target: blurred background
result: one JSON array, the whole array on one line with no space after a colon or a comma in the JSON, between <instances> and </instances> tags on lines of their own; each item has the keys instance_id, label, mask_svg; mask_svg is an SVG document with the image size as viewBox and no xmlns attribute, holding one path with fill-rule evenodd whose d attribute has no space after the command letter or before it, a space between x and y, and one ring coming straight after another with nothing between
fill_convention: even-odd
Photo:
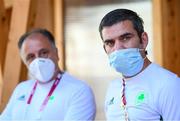
<instances>
[{"instance_id":1,"label":"blurred background","mask_svg":"<svg viewBox=\"0 0 180 121\"><path fill-rule=\"evenodd\" d=\"M28 73L20 58L17 47L17 43L20 36L25 32L35 28L45 28L51 31L55 36L60 58L59 64L61 68L66 71L89 84L93 90L95 95L97 106L97 113L96 120L105 120L104 107L104 101L107 88L110 81L121 76L121 75L114 71L109 65L107 56L103 48L103 44L98 31L99 24L103 16L110 11L119 8L127 8L136 11L142 19L143 17L145 30L148 34L149 38L149 43L147 49L150 60L172 71L178 75L180 75L180 33L179 35L180 29L180 1L176 0L0 0L0 90L0 112L3 110L13 90L18 83L27 79L28 77Z\"/></svg>"}]
</instances>

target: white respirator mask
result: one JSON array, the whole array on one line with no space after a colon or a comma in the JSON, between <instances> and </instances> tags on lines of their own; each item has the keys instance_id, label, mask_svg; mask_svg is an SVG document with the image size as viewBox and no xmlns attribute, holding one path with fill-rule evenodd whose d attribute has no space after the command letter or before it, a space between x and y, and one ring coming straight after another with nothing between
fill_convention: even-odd
<instances>
[{"instance_id":1,"label":"white respirator mask","mask_svg":"<svg viewBox=\"0 0 180 121\"><path fill-rule=\"evenodd\" d=\"M31 75L40 82L45 83L49 81L50 81L50 80L53 76L55 72L55 65L53 61L51 59L47 58L37 58L33 60L30 64L28 68L30 72Z\"/></svg>"}]
</instances>

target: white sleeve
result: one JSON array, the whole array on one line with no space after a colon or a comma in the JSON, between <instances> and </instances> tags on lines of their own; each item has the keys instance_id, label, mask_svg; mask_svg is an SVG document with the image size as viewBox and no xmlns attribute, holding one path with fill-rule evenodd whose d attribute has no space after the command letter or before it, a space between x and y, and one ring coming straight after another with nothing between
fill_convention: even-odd
<instances>
[{"instance_id":1,"label":"white sleeve","mask_svg":"<svg viewBox=\"0 0 180 121\"><path fill-rule=\"evenodd\" d=\"M13 91L13 93L8 102L4 110L1 114L0 116L0 120L3 120L1 121L6 120L13 120L12 117L12 111L15 101L16 98L17 88Z\"/></svg>"},{"instance_id":2,"label":"white sleeve","mask_svg":"<svg viewBox=\"0 0 180 121\"><path fill-rule=\"evenodd\" d=\"M166 87L162 89L162 93L159 94L161 94L159 98L159 104L161 108L160 109L163 120L180 120L180 93L179 95L180 91L180 78L176 77L174 80L174 78L168 81L170 82L165 86Z\"/></svg>"},{"instance_id":3,"label":"white sleeve","mask_svg":"<svg viewBox=\"0 0 180 121\"><path fill-rule=\"evenodd\" d=\"M70 100L70 104L68 110L64 119L66 121L70 120L77 121L77 120L90 121L95 119L96 110L96 106L93 93L91 89L89 88L91 87L84 86L84 87L74 93L72 98Z\"/></svg>"}]
</instances>

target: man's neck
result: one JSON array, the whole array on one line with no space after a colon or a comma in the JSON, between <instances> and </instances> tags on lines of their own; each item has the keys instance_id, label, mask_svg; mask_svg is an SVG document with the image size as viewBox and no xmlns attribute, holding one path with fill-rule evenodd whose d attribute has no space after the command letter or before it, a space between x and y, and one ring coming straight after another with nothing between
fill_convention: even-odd
<instances>
[{"instance_id":1,"label":"man's neck","mask_svg":"<svg viewBox=\"0 0 180 121\"><path fill-rule=\"evenodd\" d=\"M55 72L53 77L52 77L51 81L56 79L59 73L60 75L64 72L62 71L58 68L57 68Z\"/></svg>"}]
</instances>

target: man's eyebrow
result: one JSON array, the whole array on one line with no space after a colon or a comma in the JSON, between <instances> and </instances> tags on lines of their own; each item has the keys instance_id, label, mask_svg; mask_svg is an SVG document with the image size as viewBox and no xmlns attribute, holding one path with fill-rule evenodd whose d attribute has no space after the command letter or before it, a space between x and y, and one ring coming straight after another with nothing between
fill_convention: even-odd
<instances>
[{"instance_id":1,"label":"man's eyebrow","mask_svg":"<svg viewBox=\"0 0 180 121\"><path fill-rule=\"evenodd\" d=\"M111 41L113 41L113 39L107 39L103 41L105 43Z\"/></svg>"},{"instance_id":2,"label":"man's eyebrow","mask_svg":"<svg viewBox=\"0 0 180 121\"><path fill-rule=\"evenodd\" d=\"M38 52L49 51L49 49L45 48L43 48L38 51Z\"/></svg>"},{"instance_id":3,"label":"man's eyebrow","mask_svg":"<svg viewBox=\"0 0 180 121\"><path fill-rule=\"evenodd\" d=\"M130 35L135 35L133 33L127 32L119 36L119 38L123 38Z\"/></svg>"},{"instance_id":4,"label":"man's eyebrow","mask_svg":"<svg viewBox=\"0 0 180 121\"><path fill-rule=\"evenodd\" d=\"M32 53L30 53L26 55L25 58L27 61L29 57L35 55Z\"/></svg>"},{"instance_id":5,"label":"man's eyebrow","mask_svg":"<svg viewBox=\"0 0 180 121\"><path fill-rule=\"evenodd\" d=\"M127 32L119 36L117 37L119 38L123 38L130 35L135 35L133 33ZM104 44L106 42L113 41L113 39L108 39L104 40Z\"/></svg>"}]
</instances>

